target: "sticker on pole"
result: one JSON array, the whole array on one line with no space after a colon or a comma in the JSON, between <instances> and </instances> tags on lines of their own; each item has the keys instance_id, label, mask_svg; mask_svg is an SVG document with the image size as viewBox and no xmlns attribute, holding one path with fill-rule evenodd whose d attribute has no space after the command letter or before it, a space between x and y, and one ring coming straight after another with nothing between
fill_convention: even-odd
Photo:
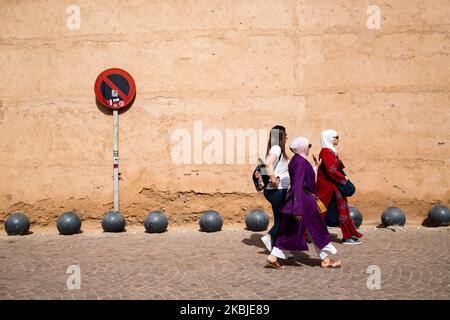
<instances>
[{"instance_id":1,"label":"sticker on pole","mask_svg":"<svg viewBox=\"0 0 450 320\"><path fill-rule=\"evenodd\" d=\"M113 69L108 69L102 72L96 79L94 89L97 100L105 107L113 109L119 109L128 106L134 99L136 92L135 82L129 73L119 68L111 68Z\"/></svg>"}]
</instances>

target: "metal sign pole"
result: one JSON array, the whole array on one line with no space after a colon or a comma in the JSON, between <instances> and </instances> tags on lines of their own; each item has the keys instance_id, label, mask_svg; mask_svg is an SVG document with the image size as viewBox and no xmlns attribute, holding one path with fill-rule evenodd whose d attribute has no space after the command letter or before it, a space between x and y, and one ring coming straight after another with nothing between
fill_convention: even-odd
<instances>
[{"instance_id":1,"label":"metal sign pole","mask_svg":"<svg viewBox=\"0 0 450 320\"><path fill-rule=\"evenodd\" d=\"M113 110L114 132L114 142L113 155L113 159L114 187L114 211L119 211L119 174L118 165L119 161L118 152L118 127L119 121L118 110Z\"/></svg>"},{"instance_id":2,"label":"metal sign pole","mask_svg":"<svg viewBox=\"0 0 450 320\"><path fill-rule=\"evenodd\" d=\"M95 81L94 88L95 95L98 103L105 107L113 110L113 126L114 136L113 159L113 185L114 211L119 212L119 183L120 175L118 167L119 160L118 151L118 136L119 114L119 109L131 106L136 96L136 85L131 75L124 70L117 68L110 68L100 73Z\"/></svg>"}]
</instances>

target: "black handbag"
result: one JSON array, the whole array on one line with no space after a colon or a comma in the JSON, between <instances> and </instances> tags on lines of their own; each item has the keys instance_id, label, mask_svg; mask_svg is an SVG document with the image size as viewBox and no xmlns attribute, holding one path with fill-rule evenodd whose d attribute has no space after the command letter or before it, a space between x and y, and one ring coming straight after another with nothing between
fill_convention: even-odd
<instances>
[{"instance_id":1,"label":"black handbag","mask_svg":"<svg viewBox=\"0 0 450 320\"><path fill-rule=\"evenodd\" d=\"M263 166L258 164L254 171L252 177L255 188L258 192L264 190L268 184L269 182L270 177L267 175L263 174ZM257 172L261 175L260 176L259 178L254 177Z\"/></svg>"},{"instance_id":2,"label":"black handbag","mask_svg":"<svg viewBox=\"0 0 450 320\"><path fill-rule=\"evenodd\" d=\"M353 183L349 180L347 180L345 184L341 184L339 183L338 182L337 187L341 193L343 195L346 197L351 197L356 191L356 189Z\"/></svg>"},{"instance_id":3,"label":"black handbag","mask_svg":"<svg viewBox=\"0 0 450 320\"><path fill-rule=\"evenodd\" d=\"M252 175L252 178L255 188L258 192L261 191L265 189L269 183L270 178L267 174L267 173L264 162L260 158L259 160L260 162L256 167ZM277 162L274 167L274 171L277 166L281 158L281 154ZM256 178L255 176L256 172L259 172L260 176L260 178Z\"/></svg>"},{"instance_id":4,"label":"black handbag","mask_svg":"<svg viewBox=\"0 0 450 320\"><path fill-rule=\"evenodd\" d=\"M349 180L347 180L345 184L336 183L338 189L341 193L343 195L346 197L350 197L356 192L356 188L353 183ZM345 176L347 176L343 169L340 169L340 172ZM339 160L341 162L342 166L343 166L342 162Z\"/></svg>"}]
</instances>

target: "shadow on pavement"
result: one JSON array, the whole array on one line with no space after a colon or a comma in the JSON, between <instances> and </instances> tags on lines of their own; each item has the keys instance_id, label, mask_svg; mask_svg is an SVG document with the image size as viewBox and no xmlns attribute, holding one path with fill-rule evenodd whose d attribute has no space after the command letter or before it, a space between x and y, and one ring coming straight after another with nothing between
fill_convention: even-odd
<instances>
[{"instance_id":1,"label":"shadow on pavement","mask_svg":"<svg viewBox=\"0 0 450 320\"><path fill-rule=\"evenodd\" d=\"M331 240L332 242L341 244L342 242L342 241L338 235L333 233L330 233L332 240Z\"/></svg>"},{"instance_id":2,"label":"shadow on pavement","mask_svg":"<svg viewBox=\"0 0 450 320\"><path fill-rule=\"evenodd\" d=\"M259 234L251 234L250 237L242 240L243 243L250 246L256 246L256 247L265 249L265 247L261 240L261 239L263 235Z\"/></svg>"},{"instance_id":3,"label":"shadow on pavement","mask_svg":"<svg viewBox=\"0 0 450 320\"><path fill-rule=\"evenodd\" d=\"M315 267L320 267L321 261L320 259L310 257L307 253L298 251L293 252L294 257L291 259L285 259L287 260L280 259L280 263L285 266L298 266L305 265ZM242 243L250 246L254 246L258 248L265 249L257 253L268 256L269 252L264 245L261 240L262 234L251 234L249 238L242 239ZM341 243L341 241L336 234L331 234L333 242ZM313 244L310 244L310 250L315 250L311 246ZM273 268L266 264L265 268Z\"/></svg>"}]
</instances>

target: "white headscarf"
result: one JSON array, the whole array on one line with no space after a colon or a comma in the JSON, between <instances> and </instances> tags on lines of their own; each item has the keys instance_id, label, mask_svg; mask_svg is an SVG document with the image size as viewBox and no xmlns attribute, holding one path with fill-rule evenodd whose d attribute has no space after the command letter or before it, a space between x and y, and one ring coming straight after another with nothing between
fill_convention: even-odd
<instances>
[{"instance_id":1,"label":"white headscarf","mask_svg":"<svg viewBox=\"0 0 450 320\"><path fill-rule=\"evenodd\" d=\"M307 157L309 153L309 142L307 138L303 137L297 137L291 142L290 147L291 151L307 159Z\"/></svg>"},{"instance_id":2,"label":"white headscarf","mask_svg":"<svg viewBox=\"0 0 450 320\"><path fill-rule=\"evenodd\" d=\"M335 130L326 130L321 132L321 142L322 148L326 148L330 149L334 152L336 153L337 151L334 145L333 144L333 138L339 135L338 134Z\"/></svg>"}]
</instances>

